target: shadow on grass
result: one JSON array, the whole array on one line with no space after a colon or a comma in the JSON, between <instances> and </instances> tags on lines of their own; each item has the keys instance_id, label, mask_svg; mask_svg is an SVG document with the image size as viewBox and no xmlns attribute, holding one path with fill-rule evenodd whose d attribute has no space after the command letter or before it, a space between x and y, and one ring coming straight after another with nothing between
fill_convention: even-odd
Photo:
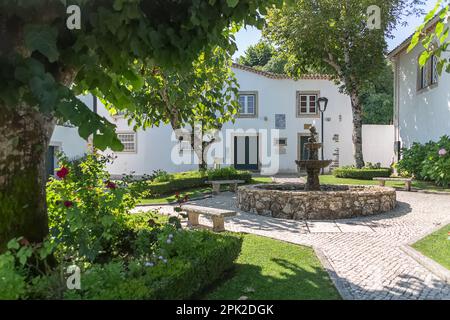
<instances>
[{"instance_id":1,"label":"shadow on grass","mask_svg":"<svg viewBox=\"0 0 450 320\"><path fill-rule=\"evenodd\" d=\"M329 300L341 299L338 293L334 287L326 271L319 267L313 267L303 268L284 259L270 259L282 270L276 273L266 274L260 266L249 264L237 264L235 268L196 297L201 299L214 300L219 299L236 300L245 295L250 300Z\"/></svg>"}]
</instances>

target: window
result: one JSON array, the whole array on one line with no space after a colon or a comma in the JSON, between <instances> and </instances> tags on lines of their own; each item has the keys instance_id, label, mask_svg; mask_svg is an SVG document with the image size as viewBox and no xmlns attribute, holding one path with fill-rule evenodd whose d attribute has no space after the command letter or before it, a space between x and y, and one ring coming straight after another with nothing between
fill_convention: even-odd
<instances>
[{"instance_id":1,"label":"window","mask_svg":"<svg viewBox=\"0 0 450 320\"><path fill-rule=\"evenodd\" d=\"M124 149L121 151L124 152L136 152L137 148L136 139L136 133L119 133L117 134L118 138L124 146Z\"/></svg>"},{"instance_id":2,"label":"window","mask_svg":"<svg viewBox=\"0 0 450 320\"><path fill-rule=\"evenodd\" d=\"M278 154L286 154L287 140L287 138L276 138L274 142L276 147L276 151L278 151Z\"/></svg>"},{"instance_id":3,"label":"window","mask_svg":"<svg viewBox=\"0 0 450 320\"><path fill-rule=\"evenodd\" d=\"M418 76L418 90L421 90L427 88L432 85L437 84L438 82L439 77L437 67L438 61L437 57L433 55L422 68L419 65Z\"/></svg>"},{"instance_id":4,"label":"window","mask_svg":"<svg viewBox=\"0 0 450 320\"><path fill-rule=\"evenodd\" d=\"M239 114L240 116L245 117L251 117L256 116L257 112L257 96L256 92L251 92L253 93L240 93L238 99L240 107Z\"/></svg>"},{"instance_id":5,"label":"window","mask_svg":"<svg viewBox=\"0 0 450 320\"><path fill-rule=\"evenodd\" d=\"M317 106L317 102L318 94L316 93L306 93L298 92L297 95L297 116L304 116L317 115L318 113Z\"/></svg>"},{"instance_id":6,"label":"window","mask_svg":"<svg viewBox=\"0 0 450 320\"><path fill-rule=\"evenodd\" d=\"M287 145L287 138L279 138L275 140L276 145L282 147L288 146Z\"/></svg>"}]
</instances>

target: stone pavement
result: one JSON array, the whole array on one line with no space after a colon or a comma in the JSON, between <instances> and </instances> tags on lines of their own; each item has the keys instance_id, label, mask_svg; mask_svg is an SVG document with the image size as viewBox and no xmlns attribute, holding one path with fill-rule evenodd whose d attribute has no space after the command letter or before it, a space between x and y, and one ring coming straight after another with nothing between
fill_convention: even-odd
<instances>
[{"instance_id":1,"label":"stone pavement","mask_svg":"<svg viewBox=\"0 0 450 320\"><path fill-rule=\"evenodd\" d=\"M232 208L239 212L236 217L226 219L226 230L256 234L290 242L314 247L344 299L450 299L450 286L429 271L400 249L412 239L428 234L431 230L450 222L450 195L398 191L397 196L398 204L396 209L388 213L376 216L334 221L297 221L277 219L240 212L235 208L235 194L222 192L219 196L191 202L200 205L221 208ZM172 206L157 206L162 212L173 213ZM210 221L200 218L200 224L211 225ZM153 210L157 207L146 207L145 210Z\"/></svg>"}]
</instances>

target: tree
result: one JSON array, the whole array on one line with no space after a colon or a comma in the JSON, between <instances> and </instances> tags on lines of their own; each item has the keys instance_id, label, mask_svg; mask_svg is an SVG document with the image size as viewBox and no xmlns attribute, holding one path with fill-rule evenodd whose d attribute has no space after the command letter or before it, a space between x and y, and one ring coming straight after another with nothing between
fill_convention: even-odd
<instances>
[{"instance_id":1,"label":"tree","mask_svg":"<svg viewBox=\"0 0 450 320\"><path fill-rule=\"evenodd\" d=\"M353 115L353 132L352 136L356 166L360 168L364 166L364 162L362 150L362 113L361 92L371 79L376 78L384 67L385 61L385 52L387 47L385 37L388 37L399 19L409 7L421 1L415 0L298 0L291 3L287 3L280 9L270 10L268 16L268 26L264 31L266 36L290 55L289 60L295 70L290 74L297 76L311 69L331 75L334 80L341 85L341 91L350 96ZM368 21L374 17L367 15L369 6L377 5L380 10L380 28L370 28Z\"/></svg>"},{"instance_id":2,"label":"tree","mask_svg":"<svg viewBox=\"0 0 450 320\"><path fill-rule=\"evenodd\" d=\"M389 61L386 61L382 71L379 75L369 82L367 86L363 88L360 96L362 107L362 118L363 124L392 124L393 118L393 70Z\"/></svg>"},{"instance_id":3,"label":"tree","mask_svg":"<svg viewBox=\"0 0 450 320\"><path fill-rule=\"evenodd\" d=\"M216 141L217 137L214 131L220 130L225 122L233 120L238 108L237 96L238 92L237 83L231 68L232 63L230 54L224 50L218 47L209 52L202 52L187 71L183 72L156 67L144 71L145 83L143 90L138 91L136 97L142 107L139 113L129 111L127 117L135 122L136 127L146 128L161 125L155 115L162 112L163 123L170 123L173 129L184 138L183 127L188 126L191 145L199 161L199 169L203 170L207 168L205 155L210 145Z\"/></svg>"},{"instance_id":4,"label":"tree","mask_svg":"<svg viewBox=\"0 0 450 320\"><path fill-rule=\"evenodd\" d=\"M198 57L199 52L213 47L236 48L231 35L239 23L262 26L263 22L259 12L264 13L264 6L279 3L279 0L213 0L209 1L187 0L156 0L152 1L136 0L44 0L40 1L4 0L0 3L0 232L0 249L11 237L24 236L31 242L39 242L48 234L48 228L45 198L45 154L57 119L70 122L79 128L80 135L85 139L92 135L94 143L100 150L109 147L117 151L123 147L115 134L115 127L105 119L91 112L76 96L89 91L120 109L139 112L140 107L133 93L143 88L146 80L137 71L140 65L148 67L152 65L182 70ZM78 11L73 8L81 8L81 29L70 30L67 25L77 27L75 23L65 23L77 19ZM155 110L154 121L165 120L165 114ZM69 4L79 6L66 8Z\"/></svg>"},{"instance_id":5,"label":"tree","mask_svg":"<svg viewBox=\"0 0 450 320\"><path fill-rule=\"evenodd\" d=\"M240 64L252 67L264 71L281 74L285 74L285 67L287 63L287 60L285 56L271 44L266 40L260 40L257 44L249 46L245 52L243 56L239 57L237 61Z\"/></svg>"},{"instance_id":6,"label":"tree","mask_svg":"<svg viewBox=\"0 0 450 320\"><path fill-rule=\"evenodd\" d=\"M266 41L259 41L257 44L249 46L244 53L244 55L238 58L238 63L248 66L253 67L262 67L266 65L272 57L274 52L274 47Z\"/></svg>"},{"instance_id":7,"label":"tree","mask_svg":"<svg viewBox=\"0 0 450 320\"><path fill-rule=\"evenodd\" d=\"M437 68L440 76L444 70L450 74L450 58L444 54L450 52L449 28L450 8L450 1L446 0L438 0L434 8L425 16L424 21L418 28L412 39L407 51L409 52L415 48L420 42L425 49L419 58L419 64L424 67L428 61L434 56L438 59ZM426 28L430 22L437 18L436 24L433 29L429 30Z\"/></svg>"}]
</instances>

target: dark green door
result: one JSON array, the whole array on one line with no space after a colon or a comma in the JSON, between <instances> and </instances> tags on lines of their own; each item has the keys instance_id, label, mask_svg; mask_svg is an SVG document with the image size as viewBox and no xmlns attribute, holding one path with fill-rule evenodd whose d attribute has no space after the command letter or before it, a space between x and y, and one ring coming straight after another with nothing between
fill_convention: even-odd
<instances>
[{"instance_id":1,"label":"dark green door","mask_svg":"<svg viewBox=\"0 0 450 320\"><path fill-rule=\"evenodd\" d=\"M234 136L234 167L239 170L259 170L259 141L258 136Z\"/></svg>"}]
</instances>

